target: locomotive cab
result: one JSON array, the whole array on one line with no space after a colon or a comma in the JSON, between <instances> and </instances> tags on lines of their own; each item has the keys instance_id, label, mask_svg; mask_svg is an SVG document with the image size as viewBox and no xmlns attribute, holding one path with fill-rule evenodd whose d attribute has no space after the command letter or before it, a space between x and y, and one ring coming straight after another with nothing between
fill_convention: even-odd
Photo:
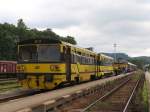
<instances>
[{"instance_id":1,"label":"locomotive cab","mask_svg":"<svg viewBox=\"0 0 150 112\"><path fill-rule=\"evenodd\" d=\"M61 83L66 81L66 64L64 58L64 56L63 47L59 40L51 41L44 39L40 39L38 40L29 40L21 42L18 45L18 59L17 70L18 78L22 86L26 88L49 89L53 88Z\"/></svg>"}]
</instances>

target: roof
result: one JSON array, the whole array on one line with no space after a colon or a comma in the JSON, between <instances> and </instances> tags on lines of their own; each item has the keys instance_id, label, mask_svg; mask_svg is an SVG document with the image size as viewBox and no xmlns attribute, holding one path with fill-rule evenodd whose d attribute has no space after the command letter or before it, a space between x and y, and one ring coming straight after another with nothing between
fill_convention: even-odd
<instances>
[{"instance_id":1,"label":"roof","mask_svg":"<svg viewBox=\"0 0 150 112\"><path fill-rule=\"evenodd\" d=\"M85 48L80 47L66 42L56 39L42 38L39 38L35 39L30 39L24 40L18 43L18 44L22 45L23 44L62 44L73 47L73 48L77 48L85 51L86 52L93 53L94 54L95 53L96 55L96 52L89 50Z\"/></svg>"},{"instance_id":2,"label":"roof","mask_svg":"<svg viewBox=\"0 0 150 112\"><path fill-rule=\"evenodd\" d=\"M53 44L57 43L61 43L63 42L57 39L41 38L36 38L38 39L29 39L18 42L18 44L52 44L53 42Z\"/></svg>"},{"instance_id":3,"label":"roof","mask_svg":"<svg viewBox=\"0 0 150 112\"><path fill-rule=\"evenodd\" d=\"M102 57L108 59L113 60L115 59L111 57L101 53L99 53Z\"/></svg>"},{"instance_id":4,"label":"roof","mask_svg":"<svg viewBox=\"0 0 150 112\"><path fill-rule=\"evenodd\" d=\"M93 54L97 54L97 53L86 48L78 47L80 46L75 45L65 42L62 41L61 43L69 46L83 50L86 52L93 53Z\"/></svg>"},{"instance_id":5,"label":"roof","mask_svg":"<svg viewBox=\"0 0 150 112\"><path fill-rule=\"evenodd\" d=\"M4 60L0 60L0 63L17 63L17 61L10 61Z\"/></svg>"},{"instance_id":6,"label":"roof","mask_svg":"<svg viewBox=\"0 0 150 112\"><path fill-rule=\"evenodd\" d=\"M130 62L127 63L132 66L138 66Z\"/></svg>"}]
</instances>

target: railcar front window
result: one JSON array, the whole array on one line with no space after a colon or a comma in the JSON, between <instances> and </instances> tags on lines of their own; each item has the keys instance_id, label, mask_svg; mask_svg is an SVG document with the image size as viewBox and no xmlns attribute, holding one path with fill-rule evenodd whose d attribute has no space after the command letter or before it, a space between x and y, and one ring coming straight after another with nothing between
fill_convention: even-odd
<instances>
[{"instance_id":1,"label":"railcar front window","mask_svg":"<svg viewBox=\"0 0 150 112\"><path fill-rule=\"evenodd\" d=\"M20 51L19 54L19 61L33 61L37 60L37 47L35 46L20 46L19 51Z\"/></svg>"},{"instance_id":2,"label":"railcar front window","mask_svg":"<svg viewBox=\"0 0 150 112\"><path fill-rule=\"evenodd\" d=\"M24 46L20 46L19 51L19 61L35 62L39 61L37 62L56 62L60 61L60 51L58 46L54 45L37 45L39 46L35 45L35 46L26 45Z\"/></svg>"},{"instance_id":3,"label":"railcar front window","mask_svg":"<svg viewBox=\"0 0 150 112\"><path fill-rule=\"evenodd\" d=\"M40 45L38 48L38 60L41 61L43 61L56 62L60 61L60 51L58 46L54 45Z\"/></svg>"}]
</instances>

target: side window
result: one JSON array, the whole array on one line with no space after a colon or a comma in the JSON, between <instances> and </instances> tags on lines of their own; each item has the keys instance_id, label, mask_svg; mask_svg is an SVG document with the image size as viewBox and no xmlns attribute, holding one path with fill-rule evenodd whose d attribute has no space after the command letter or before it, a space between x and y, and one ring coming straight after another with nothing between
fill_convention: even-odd
<instances>
[{"instance_id":1,"label":"side window","mask_svg":"<svg viewBox=\"0 0 150 112\"><path fill-rule=\"evenodd\" d=\"M77 55L74 55L74 62L77 63Z\"/></svg>"},{"instance_id":2,"label":"side window","mask_svg":"<svg viewBox=\"0 0 150 112\"><path fill-rule=\"evenodd\" d=\"M78 54L77 57L77 62L80 62L80 58Z\"/></svg>"},{"instance_id":3,"label":"side window","mask_svg":"<svg viewBox=\"0 0 150 112\"><path fill-rule=\"evenodd\" d=\"M81 56L81 64L83 64L83 56Z\"/></svg>"},{"instance_id":4,"label":"side window","mask_svg":"<svg viewBox=\"0 0 150 112\"><path fill-rule=\"evenodd\" d=\"M88 64L90 64L90 57L88 57Z\"/></svg>"},{"instance_id":5,"label":"side window","mask_svg":"<svg viewBox=\"0 0 150 112\"><path fill-rule=\"evenodd\" d=\"M86 57L84 55L84 64L86 64Z\"/></svg>"},{"instance_id":6,"label":"side window","mask_svg":"<svg viewBox=\"0 0 150 112\"><path fill-rule=\"evenodd\" d=\"M95 61L94 57L93 60L93 66L95 62Z\"/></svg>"},{"instance_id":7,"label":"side window","mask_svg":"<svg viewBox=\"0 0 150 112\"><path fill-rule=\"evenodd\" d=\"M88 64L88 59L89 58L85 57L85 63Z\"/></svg>"},{"instance_id":8,"label":"side window","mask_svg":"<svg viewBox=\"0 0 150 112\"><path fill-rule=\"evenodd\" d=\"M61 60L64 61L66 60L66 49L64 45L63 47L63 52L61 54Z\"/></svg>"},{"instance_id":9,"label":"side window","mask_svg":"<svg viewBox=\"0 0 150 112\"><path fill-rule=\"evenodd\" d=\"M74 54L71 54L71 63L74 63Z\"/></svg>"},{"instance_id":10,"label":"side window","mask_svg":"<svg viewBox=\"0 0 150 112\"><path fill-rule=\"evenodd\" d=\"M82 64L85 64L85 56L82 56Z\"/></svg>"},{"instance_id":11,"label":"side window","mask_svg":"<svg viewBox=\"0 0 150 112\"><path fill-rule=\"evenodd\" d=\"M82 57L83 56L79 55L79 62L82 63Z\"/></svg>"},{"instance_id":12,"label":"side window","mask_svg":"<svg viewBox=\"0 0 150 112\"><path fill-rule=\"evenodd\" d=\"M88 64L90 64L90 60L91 61L89 56L88 60Z\"/></svg>"},{"instance_id":13,"label":"side window","mask_svg":"<svg viewBox=\"0 0 150 112\"><path fill-rule=\"evenodd\" d=\"M94 64L94 58L92 58L93 62L92 60L92 64Z\"/></svg>"},{"instance_id":14,"label":"side window","mask_svg":"<svg viewBox=\"0 0 150 112\"><path fill-rule=\"evenodd\" d=\"M104 60L102 60L101 63L102 66L104 66Z\"/></svg>"},{"instance_id":15,"label":"side window","mask_svg":"<svg viewBox=\"0 0 150 112\"><path fill-rule=\"evenodd\" d=\"M89 57L90 63L89 64L93 63L92 62L91 56L90 59Z\"/></svg>"},{"instance_id":16,"label":"side window","mask_svg":"<svg viewBox=\"0 0 150 112\"><path fill-rule=\"evenodd\" d=\"M91 59L91 64L93 64L93 56Z\"/></svg>"}]
</instances>

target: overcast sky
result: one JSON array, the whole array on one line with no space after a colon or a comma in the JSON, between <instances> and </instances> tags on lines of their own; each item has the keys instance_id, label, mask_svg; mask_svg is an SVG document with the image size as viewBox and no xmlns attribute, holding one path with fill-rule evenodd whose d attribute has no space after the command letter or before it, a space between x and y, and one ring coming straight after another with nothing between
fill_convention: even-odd
<instances>
[{"instance_id":1,"label":"overcast sky","mask_svg":"<svg viewBox=\"0 0 150 112\"><path fill-rule=\"evenodd\" d=\"M31 28L39 28L37 29L51 28L55 32L60 35L65 36L69 35L74 36L77 41L78 45L82 47L94 47L95 51L100 52L113 52L113 44L116 43L118 44L117 51L119 52L123 52L127 53L131 56L139 56L143 55L150 56L150 0L0 0L0 23L8 22L14 24L15 24L19 18L22 18L27 25Z\"/></svg>"}]
</instances>

